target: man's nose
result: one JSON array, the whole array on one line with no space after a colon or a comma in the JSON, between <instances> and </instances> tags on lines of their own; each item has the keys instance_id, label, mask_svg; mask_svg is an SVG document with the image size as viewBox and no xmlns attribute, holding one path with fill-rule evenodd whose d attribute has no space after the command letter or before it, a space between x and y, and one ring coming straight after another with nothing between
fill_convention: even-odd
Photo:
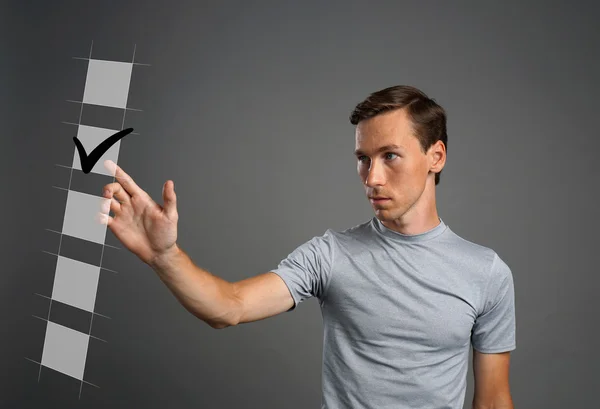
<instances>
[{"instance_id":1,"label":"man's nose","mask_svg":"<svg viewBox=\"0 0 600 409\"><path fill-rule=\"evenodd\" d=\"M378 185L383 185L385 181L385 177L382 166L375 163L377 162L372 161L368 171L366 179L365 184L370 187Z\"/></svg>"}]
</instances>

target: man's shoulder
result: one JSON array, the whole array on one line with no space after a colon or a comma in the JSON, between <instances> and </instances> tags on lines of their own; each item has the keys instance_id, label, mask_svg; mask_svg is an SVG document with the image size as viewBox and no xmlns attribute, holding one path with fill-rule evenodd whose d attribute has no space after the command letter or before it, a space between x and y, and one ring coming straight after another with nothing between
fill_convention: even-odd
<instances>
[{"instance_id":1,"label":"man's shoulder","mask_svg":"<svg viewBox=\"0 0 600 409\"><path fill-rule=\"evenodd\" d=\"M486 258L494 258L495 251L491 248L482 244L466 238L456 233L455 231L448 228L442 238L444 246L452 246L454 249L472 256L480 256Z\"/></svg>"},{"instance_id":2,"label":"man's shoulder","mask_svg":"<svg viewBox=\"0 0 600 409\"><path fill-rule=\"evenodd\" d=\"M449 254L461 260L461 264L465 263L473 267L473 271L483 275L487 281L491 276L493 266L501 259L496 251L492 248L470 240L460 236L454 232L450 231L446 238L447 242L445 243Z\"/></svg>"},{"instance_id":3,"label":"man's shoulder","mask_svg":"<svg viewBox=\"0 0 600 409\"><path fill-rule=\"evenodd\" d=\"M321 237L328 236L334 238L343 240L344 238L348 239L360 237L367 235L372 233L371 226L372 228L372 218L362 222L345 228L327 228Z\"/></svg>"}]
</instances>

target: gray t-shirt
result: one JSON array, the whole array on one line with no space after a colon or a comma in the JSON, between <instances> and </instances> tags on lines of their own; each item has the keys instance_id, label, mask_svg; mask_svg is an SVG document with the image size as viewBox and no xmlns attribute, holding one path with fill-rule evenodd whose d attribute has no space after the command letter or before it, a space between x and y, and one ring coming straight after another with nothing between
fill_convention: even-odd
<instances>
[{"instance_id":1,"label":"gray t-shirt","mask_svg":"<svg viewBox=\"0 0 600 409\"><path fill-rule=\"evenodd\" d=\"M510 269L493 250L466 240L455 234L439 217L440 223L429 231L414 235L405 235L385 227L378 218L374 217L369 221L340 232L329 229L321 236L314 237L294 250L272 271L280 276L288 287L295 303L290 312L301 302L310 297L318 297L323 319L324 336L322 370L322 409L462 409L465 397L470 346L484 353L506 352L516 349L516 326L513 278Z\"/></svg>"}]
</instances>

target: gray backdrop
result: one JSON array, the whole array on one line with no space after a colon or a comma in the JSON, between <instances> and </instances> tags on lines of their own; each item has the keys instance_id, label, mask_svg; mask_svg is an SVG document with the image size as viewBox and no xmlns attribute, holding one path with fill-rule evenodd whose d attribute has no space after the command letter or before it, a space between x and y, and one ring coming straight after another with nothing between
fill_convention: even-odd
<instances>
[{"instance_id":1,"label":"gray backdrop","mask_svg":"<svg viewBox=\"0 0 600 409\"><path fill-rule=\"evenodd\" d=\"M72 161L74 128L62 122L76 122L80 106L66 100L81 100L87 61L71 57L87 57L93 40L93 58L130 61L136 45L136 61L150 66L134 66L128 106L143 110L128 112L125 124L140 134L123 138L118 163L160 204L162 183L173 178L178 196L180 246L201 266L232 282L269 270L297 246L330 228L342 230L374 216L355 171L354 128L347 119L352 107L371 92L396 84L416 85L438 101L448 111L449 157L437 190L439 216L463 238L493 248L512 269L516 288L517 346L511 358L511 389L516 408L596 408L599 379L597 293L600 284L596 249L597 219L598 135L599 9L591 2L371 2L127 2L16 2L2 3L0 22L2 50L0 108L2 135L3 212L1 304L0 406L4 408L194 408L320 408L322 324L318 303L311 298L290 314L216 331L184 310L151 269L127 251L105 247L104 264L118 273L101 272L95 311L111 318L95 317L93 334L106 341L90 340L85 377L93 386L73 380L27 359L40 360L46 323L34 317L47 315L49 299L34 294L51 294L56 258L44 251L56 251L57 234L64 215L66 191L54 187L67 185ZM74 171L71 187L99 195L111 178ZM471 408L473 376L470 368L465 408ZM108 230L106 242L118 247L119 241ZM80 254L93 250L73 247Z\"/></svg>"}]
</instances>

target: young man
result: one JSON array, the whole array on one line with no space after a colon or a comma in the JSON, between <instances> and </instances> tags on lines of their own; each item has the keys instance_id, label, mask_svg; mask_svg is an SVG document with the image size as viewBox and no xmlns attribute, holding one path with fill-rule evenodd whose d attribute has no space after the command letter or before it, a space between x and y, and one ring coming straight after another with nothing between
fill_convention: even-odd
<instances>
[{"instance_id":1,"label":"young man","mask_svg":"<svg viewBox=\"0 0 600 409\"><path fill-rule=\"evenodd\" d=\"M293 309L308 297L317 297L322 311L324 332L322 408L405 408L458 409L463 407L470 346L474 349L475 391L473 409L513 409L509 385L509 355L516 347L516 327L512 271L493 250L462 239L443 222L436 210L435 188L446 160L447 140L445 110L415 87L395 86L373 93L356 107L349 118L356 127L357 170L376 215L370 220L340 232L329 229L296 248L272 271L232 283L224 280L195 265L176 242L178 216L173 182L167 181L163 188L164 207L159 206L114 163L106 163L119 181L104 186L115 218L108 216L108 200L102 218L124 245L152 267L186 309L216 329L263 319Z\"/></svg>"}]
</instances>

